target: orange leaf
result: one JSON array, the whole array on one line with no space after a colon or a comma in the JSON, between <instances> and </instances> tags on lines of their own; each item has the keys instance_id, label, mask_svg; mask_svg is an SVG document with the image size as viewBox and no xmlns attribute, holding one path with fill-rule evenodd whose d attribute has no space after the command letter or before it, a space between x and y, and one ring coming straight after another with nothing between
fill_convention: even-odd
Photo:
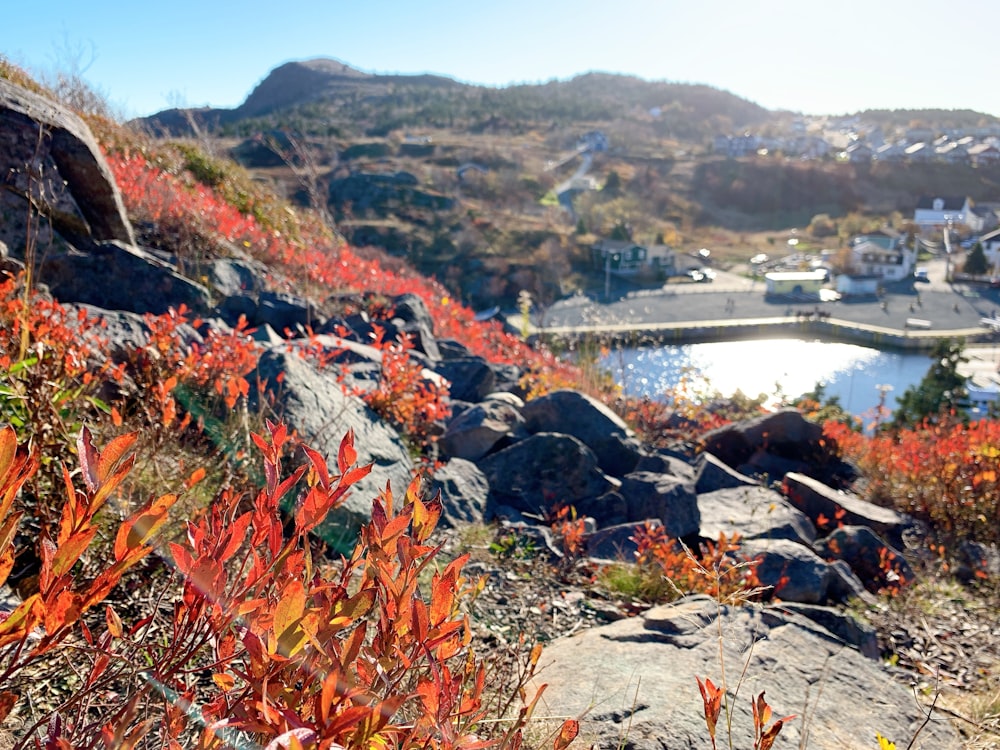
<instances>
[{"instance_id":1,"label":"orange leaf","mask_svg":"<svg viewBox=\"0 0 1000 750\"><path fill-rule=\"evenodd\" d=\"M579 721L572 719L567 719L564 722L554 743L554 750L564 750L577 736L579 732Z\"/></svg>"},{"instance_id":2,"label":"orange leaf","mask_svg":"<svg viewBox=\"0 0 1000 750\"><path fill-rule=\"evenodd\" d=\"M43 624L47 634L52 635L64 627L73 625L78 621L82 613L82 597L70 590L60 590L53 599L48 599L44 602L45 608L43 619Z\"/></svg>"},{"instance_id":3,"label":"orange leaf","mask_svg":"<svg viewBox=\"0 0 1000 750\"><path fill-rule=\"evenodd\" d=\"M771 750L772 747L775 740L782 728L785 721L794 717L786 717L785 719L777 720L772 727L765 732L761 737L758 747L759 750Z\"/></svg>"},{"instance_id":4,"label":"orange leaf","mask_svg":"<svg viewBox=\"0 0 1000 750\"><path fill-rule=\"evenodd\" d=\"M204 479L206 475L206 470L203 468L198 468L188 478L185 483L186 488L190 489Z\"/></svg>"},{"instance_id":5,"label":"orange leaf","mask_svg":"<svg viewBox=\"0 0 1000 750\"><path fill-rule=\"evenodd\" d=\"M113 637L121 638L123 632L121 619L110 605L107 605L105 612L106 620L108 631Z\"/></svg>"},{"instance_id":6,"label":"orange leaf","mask_svg":"<svg viewBox=\"0 0 1000 750\"><path fill-rule=\"evenodd\" d=\"M530 658L530 663L532 667L536 667L541 656L543 648L540 643L536 643L533 647L531 651Z\"/></svg>"},{"instance_id":7,"label":"orange leaf","mask_svg":"<svg viewBox=\"0 0 1000 750\"><path fill-rule=\"evenodd\" d=\"M6 477L14 463L17 449L17 440L15 430L9 425L5 425L0 431L0 478L6 479Z\"/></svg>"},{"instance_id":8,"label":"orange leaf","mask_svg":"<svg viewBox=\"0 0 1000 750\"><path fill-rule=\"evenodd\" d=\"M437 627L450 617L454 603L456 583L455 572L446 569L443 575L435 575L432 581L432 588L430 604L430 622L433 627Z\"/></svg>"},{"instance_id":9,"label":"orange leaf","mask_svg":"<svg viewBox=\"0 0 1000 750\"><path fill-rule=\"evenodd\" d=\"M116 536L114 547L114 554L116 561L120 561L133 554L147 542L163 525L167 521L169 511L176 501L178 496L171 494L167 494L150 501L146 506L135 513L120 526Z\"/></svg>"},{"instance_id":10,"label":"orange leaf","mask_svg":"<svg viewBox=\"0 0 1000 750\"><path fill-rule=\"evenodd\" d=\"M438 496L428 504L424 504L415 494L413 500L412 533L414 539L419 545L428 539L436 526L442 511L442 505ZM418 483L420 479L415 479L414 484Z\"/></svg>"},{"instance_id":11,"label":"orange leaf","mask_svg":"<svg viewBox=\"0 0 1000 750\"><path fill-rule=\"evenodd\" d=\"M127 433L112 440L100 453L96 469L96 475L98 483L104 483L120 465L123 459L137 441L137 433Z\"/></svg>"},{"instance_id":12,"label":"orange leaf","mask_svg":"<svg viewBox=\"0 0 1000 750\"><path fill-rule=\"evenodd\" d=\"M22 639L40 623L43 609L40 595L36 593L20 603L16 608L0 621L0 648Z\"/></svg>"},{"instance_id":13,"label":"orange leaf","mask_svg":"<svg viewBox=\"0 0 1000 750\"><path fill-rule=\"evenodd\" d=\"M51 577L57 578L69 572L89 546L97 532L96 527L90 527L73 534L61 544L60 544L52 558L51 565Z\"/></svg>"}]
</instances>

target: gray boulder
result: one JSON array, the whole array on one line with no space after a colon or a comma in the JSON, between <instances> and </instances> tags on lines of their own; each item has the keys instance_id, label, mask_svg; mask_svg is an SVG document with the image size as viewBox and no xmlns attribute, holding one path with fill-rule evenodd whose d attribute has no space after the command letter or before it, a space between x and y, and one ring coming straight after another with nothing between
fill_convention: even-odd
<instances>
[{"instance_id":1,"label":"gray boulder","mask_svg":"<svg viewBox=\"0 0 1000 750\"><path fill-rule=\"evenodd\" d=\"M788 473L784 482L786 494L790 502L809 517L822 530L830 530L839 524L867 526L895 546L902 546L903 533L913 527L915 523L911 517L893 510L867 502L852 494L830 488L817 480L798 473ZM820 523L825 518L826 524Z\"/></svg>"},{"instance_id":2,"label":"gray boulder","mask_svg":"<svg viewBox=\"0 0 1000 750\"><path fill-rule=\"evenodd\" d=\"M318 323L318 314L315 308L308 300L288 293L268 292L262 292L258 298L255 318L251 322L255 325L268 325L280 334L287 335L285 331L300 332Z\"/></svg>"},{"instance_id":3,"label":"gray boulder","mask_svg":"<svg viewBox=\"0 0 1000 750\"><path fill-rule=\"evenodd\" d=\"M739 608L721 605L706 597L688 597L674 604L655 607L642 614L547 644L541 658L538 681L548 683L543 702L558 716L580 716L582 737L599 749L655 750L709 747L709 743L696 676L720 684L724 658L733 712L734 747L749 747L753 740L750 698L764 690L777 718L793 714L799 717L785 724L774 747L806 747L816 750L872 747L876 731L905 746L924 720L907 684L811 619L779 607ZM959 750L961 738L941 713L935 713L914 744L915 750ZM719 747L728 746L725 720L721 720ZM732 694L745 664L747 670L737 697Z\"/></svg>"},{"instance_id":4,"label":"gray boulder","mask_svg":"<svg viewBox=\"0 0 1000 750\"><path fill-rule=\"evenodd\" d=\"M731 468L711 453L703 452L698 458L696 466L696 490L698 494L707 493L729 488L759 486L758 482L752 478L742 474Z\"/></svg>"},{"instance_id":5,"label":"gray boulder","mask_svg":"<svg viewBox=\"0 0 1000 750\"><path fill-rule=\"evenodd\" d=\"M827 563L806 546L786 539L762 540L744 540L739 553L747 559L756 560L755 571L761 584L770 587L772 596L785 601L818 604L826 601L831 574Z\"/></svg>"},{"instance_id":6,"label":"gray boulder","mask_svg":"<svg viewBox=\"0 0 1000 750\"><path fill-rule=\"evenodd\" d=\"M509 436L514 439L527 437L524 427L524 419L518 409L508 403L495 399L487 399L466 410L449 422L446 430L439 442L440 449L447 455L476 461L489 453L500 441Z\"/></svg>"},{"instance_id":7,"label":"gray boulder","mask_svg":"<svg viewBox=\"0 0 1000 750\"><path fill-rule=\"evenodd\" d=\"M640 457L633 471L638 472L646 471L656 473L668 474L679 478L685 481L694 481L696 476L695 469L685 460L665 452L653 452Z\"/></svg>"},{"instance_id":8,"label":"gray boulder","mask_svg":"<svg viewBox=\"0 0 1000 750\"><path fill-rule=\"evenodd\" d=\"M616 484L601 472L593 452L579 440L567 435L540 432L482 459L478 464L490 484L490 506L508 506L520 512L545 515L554 507L562 504L573 505L596 498L615 488ZM581 511L588 515L594 515L588 511Z\"/></svg>"},{"instance_id":9,"label":"gray boulder","mask_svg":"<svg viewBox=\"0 0 1000 750\"><path fill-rule=\"evenodd\" d=\"M441 527L453 527L463 524L482 523L489 492L489 484L483 472L472 462L461 458L453 458L434 472L428 488L431 497L439 492L442 503L442 513L440 523Z\"/></svg>"},{"instance_id":10,"label":"gray boulder","mask_svg":"<svg viewBox=\"0 0 1000 750\"><path fill-rule=\"evenodd\" d=\"M669 475L646 472L637 472L626 475L622 480L620 492L627 505L627 520L640 522L647 519L660 519L668 535L677 538L685 538L699 533L700 519L697 497L694 492L693 484Z\"/></svg>"},{"instance_id":11,"label":"gray boulder","mask_svg":"<svg viewBox=\"0 0 1000 750\"><path fill-rule=\"evenodd\" d=\"M15 189L28 189L27 165L41 163L40 172L44 181L44 191L39 192L37 182L31 189L36 205L65 239L83 249L91 242L119 241L128 245L135 244L135 237L116 184L95 139L87 126L80 118L58 103L15 85L8 80L0 80L0 166ZM74 208L66 208L67 203L75 204ZM66 192L70 201L62 200Z\"/></svg>"},{"instance_id":12,"label":"gray boulder","mask_svg":"<svg viewBox=\"0 0 1000 750\"><path fill-rule=\"evenodd\" d=\"M45 255L38 272L55 298L65 303L80 303L111 310L160 314L184 305L195 314L203 314L211 308L208 290L199 284L179 274L174 267L142 249L115 240L92 245L86 253L71 248Z\"/></svg>"},{"instance_id":13,"label":"gray boulder","mask_svg":"<svg viewBox=\"0 0 1000 750\"><path fill-rule=\"evenodd\" d=\"M815 539L815 529L807 517L788 503L781 494L773 490L758 486L742 486L698 495L698 506L701 518L701 535L714 541L722 533L731 536L737 532L745 539L783 539L810 545Z\"/></svg>"},{"instance_id":14,"label":"gray boulder","mask_svg":"<svg viewBox=\"0 0 1000 750\"><path fill-rule=\"evenodd\" d=\"M423 353L432 360L440 360L442 356L434 336L434 321L424 301L418 295L410 293L401 295L393 299L393 307L392 322L403 332L409 335L415 349Z\"/></svg>"},{"instance_id":15,"label":"gray boulder","mask_svg":"<svg viewBox=\"0 0 1000 750\"><path fill-rule=\"evenodd\" d=\"M354 433L359 465L373 463L372 473L351 488L343 505L333 510L315 533L337 551L349 551L353 546L358 531L370 518L372 503L389 482L398 503L409 484L414 467L401 437L360 399L345 392L335 370L320 370L311 362L281 347L267 349L260 357L258 373L265 387L265 394L253 394L255 401L265 396L278 417L307 443L334 464L342 438L351 429Z\"/></svg>"},{"instance_id":16,"label":"gray boulder","mask_svg":"<svg viewBox=\"0 0 1000 750\"><path fill-rule=\"evenodd\" d=\"M495 390L496 382L496 377L488 362L480 357L471 356L443 360L434 364L434 371L446 379L451 383L450 390L451 397L456 400L477 403L481 401L489 394Z\"/></svg>"},{"instance_id":17,"label":"gray boulder","mask_svg":"<svg viewBox=\"0 0 1000 750\"><path fill-rule=\"evenodd\" d=\"M595 454L602 469L611 476L622 477L634 470L644 452L640 443L625 423L605 405L585 394L571 390L558 390L527 402L522 412L526 421L526 427L531 432L555 432L574 436L590 448Z\"/></svg>"},{"instance_id":18,"label":"gray boulder","mask_svg":"<svg viewBox=\"0 0 1000 750\"><path fill-rule=\"evenodd\" d=\"M781 602L780 609L784 611L799 614L813 621L855 648L868 659L878 660L880 656L876 631L874 627L857 619L851 612L805 603L791 602L786 600Z\"/></svg>"},{"instance_id":19,"label":"gray boulder","mask_svg":"<svg viewBox=\"0 0 1000 750\"><path fill-rule=\"evenodd\" d=\"M826 537L815 542L814 549L820 555L830 560L842 560L847 563L869 591L877 593L881 589L912 581L915 577L914 571L899 551L888 544L871 529L864 526L843 526L836 529Z\"/></svg>"},{"instance_id":20,"label":"gray boulder","mask_svg":"<svg viewBox=\"0 0 1000 750\"><path fill-rule=\"evenodd\" d=\"M259 263L244 259L226 258L213 260L208 267L208 275L209 283L218 295L225 297L240 295L257 295L266 288L265 278L268 272L265 266Z\"/></svg>"},{"instance_id":21,"label":"gray boulder","mask_svg":"<svg viewBox=\"0 0 1000 750\"><path fill-rule=\"evenodd\" d=\"M117 363L128 360L132 352L145 346L149 340L149 330L143 317L137 313L107 310L88 305L76 305L68 304L64 307L81 310L89 320L96 323L88 327L92 330L82 332L96 335L102 341L101 352L112 362ZM192 327L190 333L193 340L200 337ZM74 325L77 318L71 314L68 319Z\"/></svg>"},{"instance_id":22,"label":"gray boulder","mask_svg":"<svg viewBox=\"0 0 1000 750\"><path fill-rule=\"evenodd\" d=\"M773 479L779 479L789 471L808 472L811 476L830 477L841 477L846 471L845 465L834 455L822 437L822 427L808 420L796 409L787 409L713 430L702 436L702 449L713 454L729 467L749 475L766 475Z\"/></svg>"},{"instance_id":23,"label":"gray boulder","mask_svg":"<svg viewBox=\"0 0 1000 750\"><path fill-rule=\"evenodd\" d=\"M632 563L636 562L637 545L633 539L639 524L634 522L630 522L604 527L587 536L585 544L588 557L596 560ZM654 525L660 525L659 521L655 519L650 519Z\"/></svg>"}]
</instances>

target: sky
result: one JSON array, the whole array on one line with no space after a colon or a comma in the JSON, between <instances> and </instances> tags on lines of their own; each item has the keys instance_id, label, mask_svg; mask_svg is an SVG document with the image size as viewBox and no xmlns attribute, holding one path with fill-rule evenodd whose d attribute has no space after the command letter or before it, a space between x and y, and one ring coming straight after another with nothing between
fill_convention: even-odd
<instances>
[{"instance_id":1,"label":"sky","mask_svg":"<svg viewBox=\"0 0 1000 750\"><path fill-rule=\"evenodd\" d=\"M977 0L683 0L463 0L267 0L177 0L137 3L132 0L47 0L43 3L0 0L0 54L42 78L59 70L77 72L124 117L147 115L174 106L236 107L272 69L287 61L327 56L369 73L436 73L469 83L495 86L569 78L590 71L625 73L651 80L709 84L768 107L812 114L844 114L866 109L973 109L1000 117L1000 95L992 32L1000 27L1000 3Z\"/></svg>"}]
</instances>

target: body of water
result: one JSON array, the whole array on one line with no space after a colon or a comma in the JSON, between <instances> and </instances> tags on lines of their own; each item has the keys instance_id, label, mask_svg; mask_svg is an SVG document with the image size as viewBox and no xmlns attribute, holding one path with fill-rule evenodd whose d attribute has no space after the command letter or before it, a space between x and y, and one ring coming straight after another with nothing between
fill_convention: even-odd
<instances>
[{"instance_id":1,"label":"body of water","mask_svg":"<svg viewBox=\"0 0 1000 750\"><path fill-rule=\"evenodd\" d=\"M910 386L919 383L931 364L927 353L906 353L886 352L856 345L791 339L769 339L765 340L721 342L652 348L615 350L601 361L628 395L645 395L657 399L683 381L692 384L695 392L709 391L729 395L738 390L751 397L765 393L770 404L784 397L793 398L810 391L819 383L824 384L826 396L837 396L842 407L853 415L872 416L880 398L878 386L887 385L893 389L887 394L886 405L890 410L896 409L896 398Z\"/></svg>"}]
</instances>

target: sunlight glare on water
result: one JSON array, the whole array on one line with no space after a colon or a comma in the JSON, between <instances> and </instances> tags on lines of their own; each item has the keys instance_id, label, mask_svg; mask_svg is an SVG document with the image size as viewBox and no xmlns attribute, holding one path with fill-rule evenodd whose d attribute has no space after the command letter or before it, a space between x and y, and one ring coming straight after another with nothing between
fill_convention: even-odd
<instances>
[{"instance_id":1,"label":"sunlight glare on water","mask_svg":"<svg viewBox=\"0 0 1000 750\"><path fill-rule=\"evenodd\" d=\"M817 383L824 384L827 396L837 396L848 411L859 415L875 406L878 400L877 383L890 383L896 397L910 385L919 381L927 366L926 355L888 353L857 345L788 339L770 339L749 341L723 342L654 348L614 350L601 361L628 394L660 398L684 379L690 381L695 392L718 392L727 397L738 390L751 397L765 393L768 404L787 396L794 397L813 390Z\"/></svg>"}]
</instances>

